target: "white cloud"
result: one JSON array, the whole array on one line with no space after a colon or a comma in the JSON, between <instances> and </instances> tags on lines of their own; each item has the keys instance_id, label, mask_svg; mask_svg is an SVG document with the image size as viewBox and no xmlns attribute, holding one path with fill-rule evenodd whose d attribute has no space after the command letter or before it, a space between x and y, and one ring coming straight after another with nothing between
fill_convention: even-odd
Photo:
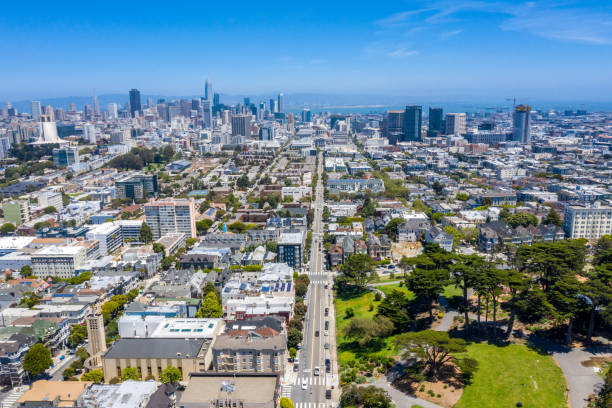
<instances>
[{"instance_id":1,"label":"white cloud","mask_svg":"<svg viewBox=\"0 0 612 408\"><path fill-rule=\"evenodd\" d=\"M464 31L460 29L458 30L450 31L441 33L440 36L440 37L444 39L452 37L457 35L463 32Z\"/></svg>"},{"instance_id":2,"label":"white cloud","mask_svg":"<svg viewBox=\"0 0 612 408\"><path fill-rule=\"evenodd\" d=\"M390 57L399 58L413 56L419 53L418 52L414 50L409 50L404 48L401 48L390 51L387 55Z\"/></svg>"}]
</instances>

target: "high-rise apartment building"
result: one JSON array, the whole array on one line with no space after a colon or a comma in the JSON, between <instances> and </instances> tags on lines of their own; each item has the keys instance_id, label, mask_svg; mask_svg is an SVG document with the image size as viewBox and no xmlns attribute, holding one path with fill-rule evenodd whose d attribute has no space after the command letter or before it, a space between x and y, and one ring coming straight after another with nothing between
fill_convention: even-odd
<instances>
[{"instance_id":1,"label":"high-rise apartment building","mask_svg":"<svg viewBox=\"0 0 612 408\"><path fill-rule=\"evenodd\" d=\"M467 121L465 113L449 113L446 115L445 128L445 133L448 135L454 135L458 136L463 135L467 132Z\"/></svg>"},{"instance_id":2,"label":"high-rise apartment building","mask_svg":"<svg viewBox=\"0 0 612 408\"><path fill-rule=\"evenodd\" d=\"M139 90L135 89L131 89L129 92L130 112L132 117L135 117L136 112L142 113L141 101L141 98Z\"/></svg>"},{"instance_id":3,"label":"high-rise apartment building","mask_svg":"<svg viewBox=\"0 0 612 408\"><path fill-rule=\"evenodd\" d=\"M251 135L250 126L250 115L233 115L231 119L232 131L232 136L243 136L248 137Z\"/></svg>"},{"instance_id":4,"label":"high-rise apartment building","mask_svg":"<svg viewBox=\"0 0 612 408\"><path fill-rule=\"evenodd\" d=\"M513 129L512 140L524 144L529 144L531 140L530 131L530 113L531 109L530 106L524 105L519 105L515 107L513 115Z\"/></svg>"},{"instance_id":5,"label":"high-rise apartment building","mask_svg":"<svg viewBox=\"0 0 612 408\"><path fill-rule=\"evenodd\" d=\"M598 202L593 205L569 205L565 207L563 228L568 238L573 239L583 238L590 239L597 239L603 236L612 234L612 207L600 205Z\"/></svg>"},{"instance_id":6,"label":"high-rise apartment building","mask_svg":"<svg viewBox=\"0 0 612 408\"><path fill-rule=\"evenodd\" d=\"M122 199L141 200L144 198L151 196L157 196L158 190L158 180L156 174L152 174L138 173L140 174L130 175L118 180L115 183L116 197Z\"/></svg>"},{"instance_id":7,"label":"high-rise apartment building","mask_svg":"<svg viewBox=\"0 0 612 408\"><path fill-rule=\"evenodd\" d=\"M406 106L404 114L403 133L401 141L407 142L412 141L421 141L422 117L422 106L413 105L409 106Z\"/></svg>"},{"instance_id":8,"label":"high-rise apartment building","mask_svg":"<svg viewBox=\"0 0 612 408\"><path fill-rule=\"evenodd\" d=\"M75 163L79 163L79 155L77 147L69 146L65 146L67 147L55 148L52 151L53 160L56 165L64 167L69 166Z\"/></svg>"},{"instance_id":9,"label":"high-rise apartment building","mask_svg":"<svg viewBox=\"0 0 612 408\"><path fill-rule=\"evenodd\" d=\"M159 239L160 237L170 233L184 233L189 237L195 238L197 235L195 224L196 213L195 202L193 198L187 199L179 199L169 198L166 199L151 201L145 205L145 215L147 225L151 228L152 234L154 239Z\"/></svg>"},{"instance_id":10,"label":"high-rise apartment building","mask_svg":"<svg viewBox=\"0 0 612 408\"><path fill-rule=\"evenodd\" d=\"M312 121L312 117L310 109L306 108L305 107L302 111L302 115L301 116L302 122L310 122Z\"/></svg>"},{"instance_id":11,"label":"high-rise apartment building","mask_svg":"<svg viewBox=\"0 0 612 408\"><path fill-rule=\"evenodd\" d=\"M94 104L93 110L95 115L98 116L100 115L100 109L98 100L97 96L94 91L93 102L94 100L93 106Z\"/></svg>"},{"instance_id":12,"label":"high-rise apartment building","mask_svg":"<svg viewBox=\"0 0 612 408\"><path fill-rule=\"evenodd\" d=\"M429 107L429 116L428 137L435 137L441 134L444 130L443 109L441 108L435 108Z\"/></svg>"},{"instance_id":13,"label":"high-rise apartment building","mask_svg":"<svg viewBox=\"0 0 612 408\"><path fill-rule=\"evenodd\" d=\"M35 121L38 121L42 112L42 108L41 103L40 101L31 101L31 105L32 117Z\"/></svg>"}]
</instances>

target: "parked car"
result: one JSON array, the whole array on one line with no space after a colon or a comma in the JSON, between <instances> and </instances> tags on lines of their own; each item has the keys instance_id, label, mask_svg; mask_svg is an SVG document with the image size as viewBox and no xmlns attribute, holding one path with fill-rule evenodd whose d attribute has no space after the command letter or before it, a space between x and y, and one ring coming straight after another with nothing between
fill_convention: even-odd
<instances>
[{"instance_id":1,"label":"parked car","mask_svg":"<svg viewBox=\"0 0 612 408\"><path fill-rule=\"evenodd\" d=\"M306 379L303 379L302 384L302 389L305 390L307 389L308 385L308 383Z\"/></svg>"}]
</instances>

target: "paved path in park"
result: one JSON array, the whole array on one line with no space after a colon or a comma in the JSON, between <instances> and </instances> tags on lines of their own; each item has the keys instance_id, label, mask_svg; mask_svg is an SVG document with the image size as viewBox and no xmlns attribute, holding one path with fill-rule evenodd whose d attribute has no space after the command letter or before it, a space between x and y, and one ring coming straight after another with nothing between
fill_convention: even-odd
<instances>
[{"instance_id":1,"label":"paved path in park","mask_svg":"<svg viewBox=\"0 0 612 408\"><path fill-rule=\"evenodd\" d=\"M389 395L394 403L398 408L410 408L414 405L420 406L424 408L442 408L441 406L425 400L411 396L400 391L392 387L389 382L385 377L381 377L377 379L372 383L366 384L363 385L374 385L387 391Z\"/></svg>"},{"instance_id":2,"label":"paved path in park","mask_svg":"<svg viewBox=\"0 0 612 408\"><path fill-rule=\"evenodd\" d=\"M571 408L586 408L589 395L596 393L603 384L603 380L592 367L584 366L582 363L589 360L592 357L612 357L612 345L594 347L576 348L571 348L541 339L535 338L529 340L534 344L550 353L561 368L567 380L569 389L569 397L571 404Z\"/></svg>"}]
</instances>

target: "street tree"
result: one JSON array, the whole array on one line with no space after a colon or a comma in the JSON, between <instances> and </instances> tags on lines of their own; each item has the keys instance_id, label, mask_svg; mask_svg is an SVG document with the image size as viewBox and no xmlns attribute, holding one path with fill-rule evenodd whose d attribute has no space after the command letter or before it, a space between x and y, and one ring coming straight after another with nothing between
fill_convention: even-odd
<instances>
[{"instance_id":1,"label":"street tree","mask_svg":"<svg viewBox=\"0 0 612 408\"><path fill-rule=\"evenodd\" d=\"M403 291L395 289L384 298L381 301L377 308L376 316L388 318L393 324L394 328L394 332L399 333L407 331L409 328L410 323L412 319L408 311L410 301Z\"/></svg>"},{"instance_id":2,"label":"street tree","mask_svg":"<svg viewBox=\"0 0 612 408\"><path fill-rule=\"evenodd\" d=\"M31 376L35 377L43 373L46 369L50 367L53 363L51 356L51 352L41 343L37 343L31 347L26 353L24 357L23 364L24 370L28 372Z\"/></svg>"}]
</instances>

